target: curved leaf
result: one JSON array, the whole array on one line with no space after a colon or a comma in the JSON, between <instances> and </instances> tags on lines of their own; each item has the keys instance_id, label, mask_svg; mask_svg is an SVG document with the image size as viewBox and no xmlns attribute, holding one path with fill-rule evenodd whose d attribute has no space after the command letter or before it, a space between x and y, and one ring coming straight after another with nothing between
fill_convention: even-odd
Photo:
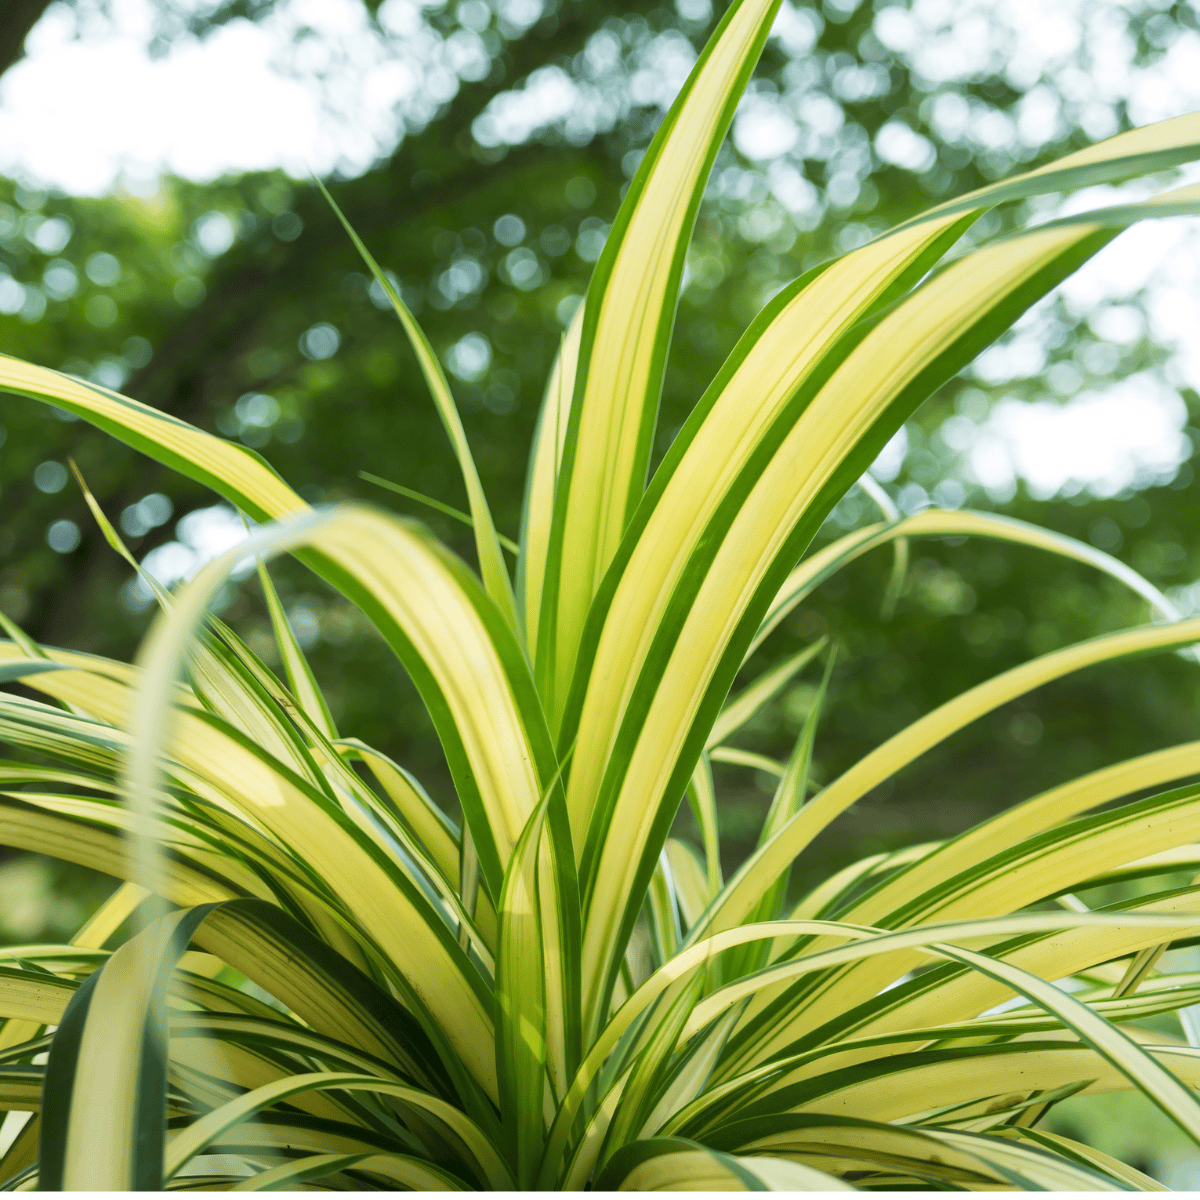
<instances>
[{"instance_id":1,"label":"curved leaf","mask_svg":"<svg viewBox=\"0 0 1200 1200\"><path fill-rule=\"evenodd\" d=\"M768 34L781 0L737 0L727 9L641 161L593 274L584 311L576 376L556 490L540 609L536 662L538 683L553 725L557 725L566 700L589 607L643 492L663 375L687 247L705 183L739 99Z\"/></svg>"}]
</instances>

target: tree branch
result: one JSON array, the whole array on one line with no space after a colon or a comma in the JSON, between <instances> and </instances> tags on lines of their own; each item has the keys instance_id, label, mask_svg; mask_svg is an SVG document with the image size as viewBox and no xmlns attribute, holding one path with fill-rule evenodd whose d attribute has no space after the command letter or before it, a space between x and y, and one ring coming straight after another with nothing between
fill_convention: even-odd
<instances>
[{"instance_id":1,"label":"tree branch","mask_svg":"<svg viewBox=\"0 0 1200 1200\"><path fill-rule=\"evenodd\" d=\"M3 17L0 21L0 74L4 73L23 56L26 37L49 6L51 0L5 0L3 7Z\"/></svg>"}]
</instances>

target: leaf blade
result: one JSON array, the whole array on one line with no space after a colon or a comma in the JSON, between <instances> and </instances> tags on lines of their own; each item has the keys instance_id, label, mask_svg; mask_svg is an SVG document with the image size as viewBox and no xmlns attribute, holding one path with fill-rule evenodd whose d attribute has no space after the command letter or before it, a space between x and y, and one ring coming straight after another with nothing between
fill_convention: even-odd
<instances>
[{"instance_id":1,"label":"leaf blade","mask_svg":"<svg viewBox=\"0 0 1200 1200\"><path fill-rule=\"evenodd\" d=\"M556 498L542 603L550 611L539 624L538 681L553 726L564 708L588 608L643 490L666 357L686 251L703 187L738 100L768 33L781 0L740 0L729 7L643 158L593 275L585 307L576 381Z\"/></svg>"}]
</instances>

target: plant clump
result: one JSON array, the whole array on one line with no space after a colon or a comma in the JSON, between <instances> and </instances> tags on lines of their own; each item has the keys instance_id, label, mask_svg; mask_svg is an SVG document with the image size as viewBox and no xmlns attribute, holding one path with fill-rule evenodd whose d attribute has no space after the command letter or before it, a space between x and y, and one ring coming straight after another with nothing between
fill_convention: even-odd
<instances>
[{"instance_id":1,"label":"plant clump","mask_svg":"<svg viewBox=\"0 0 1200 1200\"><path fill-rule=\"evenodd\" d=\"M976 219L999 204L1162 170L1200 156L1200 117L1192 115L1129 133L939 206L808 272L774 297L752 323L646 482L684 258L707 177L780 2L737 0L727 11L636 172L550 378L530 458L519 543L499 536L439 360L385 272L346 226L414 348L463 473L478 559L476 574L417 523L359 503L315 511L257 455L96 384L0 356L0 387L67 410L221 494L260 528L174 593L156 589L161 611L134 666L36 644L6 619L0 666L0 736L24 755L0 764L4 843L87 865L124 881L70 943L0 950L0 1083L6 1108L30 1114L0 1163L6 1187L74 1190L322 1186L357 1189L1141 1189L1154 1181L1092 1148L1037 1127L1056 1102L1081 1093L1136 1087L1192 1136L1200 1138L1200 1059L1187 1041L1145 1023L1200 1003L1200 977L1160 970L1168 946L1200 936L1200 892L1175 880L1200 862L1200 743L1169 747L1026 798L955 839L865 859L791 899L791 863L854 802L972 721L1080 668L1200 641L1200 619L1182 620L1154 588L1108 555L1040 528L982 513L931 509L903 519L864 472L918 405L1131 221L1200 211L1198 188L1072 216L956 251ZM813 589L867 551L923 537L993 538L1080 560L1135 589L1159 620L1047 653L961 694L911 724L821 788L809 770L834 654L821 639L739 686L746 661ZM288 551L362 609L405 665L433 718L464 817L454 823L401 765L336 726L272 585L266 562ZM756 849L728 879L722 870L712 762L749 765L778 779ZM280 679L207 606L244 556L255 556L285 671ZM776 762L730 744L749 719L807 670L818 683L791 756ZM808 553L831 507L858 481L881 503L881 519ZM1136 878L1137 897L1090 910L1074 893ZM685 797L702 837L697 845L670 832ZM88 494L109 543L129 554Z\"/></svg>"}]
</instances>

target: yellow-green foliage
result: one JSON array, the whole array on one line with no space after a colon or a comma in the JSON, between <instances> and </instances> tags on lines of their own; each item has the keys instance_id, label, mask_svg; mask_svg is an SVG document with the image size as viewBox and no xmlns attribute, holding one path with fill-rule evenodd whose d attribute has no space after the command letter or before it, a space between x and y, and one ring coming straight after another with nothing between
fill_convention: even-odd
<instances>
[{"instance_id":1,"label":"yellow-green foliage","mask_svg":"<svg viewBox=\"0 0 1200 1200\"><path fill-rule=\"evenodd\" d=\"M13 626L0 644L0 681L19 680L46 700L0 693L0 734L34 764L0 763L3 841L127 879L69 946L18 947L0 953L1 1107L32 1114L2 1162L8 1186L78 1189L281 1188L317 1181L339 1188L1137 1189L1154 1183L1103 1154L1036 1129L1053 1103L1078 1093L1137 1087L1193 1137L1200 1136L1200 1051L1140 1023L1200 1002L1200 978L1159 972L1161 948L1200 935L1200 892L1185 886L1090 911L1071 894L1130 876L1165 883L1200 863L1200 790L1188 785L1127 804L1113 802L1200 775L1200 744L1172 747L1028 798L959 838L857 863L788 907L790 863L852 803L960 728L1041 684L1119 656L1184 648L1200 639L1200 620L1181 621L1155 589L1106 555L1036 528L980 513L935 511L885 518L805 558L814 532L916 405L1132 220L1199 211L1200 188L1051 223L953 255L972 222L999 203L1162 170L1200 155L1196 115L1135 131L940 207L799 278L757 317L646 484L660 387L688 241L704 184L780 0L733 3L641 163L549 382L532 453L514 585L439 360L366 248L357 243L415 348L464 474L481 571L477 577L418 525L360 505L314 511L256 455L92 384L0 357L0 388L63 407L215 490L262 525L250 540L168 595L135 667L35 645ZM1140 592L1159 621L1065 648L975 687L905 728L815 795L808 771L833 650L819 642L729 695L747 656L820 582L872 547L937 536L988 536L1083 560ZM239 558L288 551L337 588L373 621L415 680L437 728L466 821L455 826L398 763L336 729L264 568L260 572L287 676L280 681L206 610ZM779 778L757 849L728 881L721 871L710 761L744 762ZM726 742L802 670L825 679L790 760L776 764ZM668 835L685 794L702 830L702 850ZM152 892L165 900L122 945L111 944ZM93 503L113 548L127 552Z\"/></svg>"}]
</instances>

